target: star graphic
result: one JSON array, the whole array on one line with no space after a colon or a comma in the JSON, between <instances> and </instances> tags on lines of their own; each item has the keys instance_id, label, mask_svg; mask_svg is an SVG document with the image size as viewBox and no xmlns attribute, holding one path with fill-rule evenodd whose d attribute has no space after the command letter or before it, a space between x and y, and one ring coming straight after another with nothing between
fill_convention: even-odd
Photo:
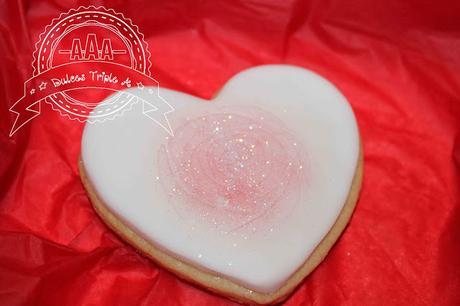
<instances>
[{"instance_id":1,"label":"star graphic","mask_svg":"<svg viewBox=\"0 0 460 306\"><path fill-rule=\"evenodd\" d=\"M47 83L46 82L42 82L39 86L40 91L45 90L43 89L47 89L46 88Z\"/></svg>"},{"instance_id":2,"label":"star graphic","mask_svg":"<svg viewBox=\"0 0 460 306\"><path fill-rule=\"evenodd\" d=\"M31 89L30 92L31 95L35 93L35 89Z\"/></svg>"},{"instance_id":3,"label":"star graphic","mask_svg":"<svg viewBox=\"0 0 460 306\"><path fill-rule=\"evenodd\" d=\"M139 83L138 81L137 86L139 89L143 90L144 86L140 81Z\"/></svg>"}]
</instances>

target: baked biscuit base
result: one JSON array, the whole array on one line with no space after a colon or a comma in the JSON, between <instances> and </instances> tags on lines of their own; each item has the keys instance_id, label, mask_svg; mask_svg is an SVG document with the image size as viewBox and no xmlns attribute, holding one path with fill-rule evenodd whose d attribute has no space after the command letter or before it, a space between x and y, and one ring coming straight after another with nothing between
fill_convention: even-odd
<instances>
[{"instance_id":1,"label":"baked biscuit base","mask_svg":"<svg viewBox=\"0 0 460 306\"><path fill-rule=\"evenodd\" d=\"M96 192L86 174L83 162L79 160L79 170L81 179L96 212L109 227L127 242L140 251L146 256L183 279L195 284L202 286L214 292L236 301L244 303L255 304L272 304L277 303L285 299L301 282L310 273L320 264L336 241L346 226L351 216L357 202L362 181L363 171L363 162L362 149L360 149L359 160L347 199L336 221L327 234L310 255L303 265L276 291L271 293L260 293L246 288L234 282L216 274L211 271L207 271L183 261L167 253L151 243L145 240L126 225L118 218L108 208L98 197Z\"/></svg>"}]
</instances>

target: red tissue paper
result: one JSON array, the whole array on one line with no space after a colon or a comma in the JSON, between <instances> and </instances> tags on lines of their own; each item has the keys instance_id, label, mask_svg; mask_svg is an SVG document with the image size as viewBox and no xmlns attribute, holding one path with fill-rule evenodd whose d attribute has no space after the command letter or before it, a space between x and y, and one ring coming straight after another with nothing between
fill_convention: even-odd
<instances>
[{"instance_id":1,"label":"red tissue paper","mask_svg":"<svg viewBox=\"0 0 460 306\"><path fill-rule=\"evenodd\" d=\"M297 65L314 71L333 82L350 101L359 123L364 151L364 180L360 199L348 227L326 258L284 303L290 305L460 305L460 1L399 0L257 1L106 1L1 0L0 6L0 305L108 305L236 305L236 303L208 292L181 280L142 256L105 226L93 210L80 180L77 167L83 123L62 116L47 104L42 105L40 114L10 137L9 133L16 117L9 109L23 94L24 84L33 74L32 64L35 45L46 26L61 14L84 5L104 6L130 18L144 36L151 54L151 74L162 86L206 98L212 97L229 78L240 71L258 65L278 63Z\"/></svg>"}]
</instances>

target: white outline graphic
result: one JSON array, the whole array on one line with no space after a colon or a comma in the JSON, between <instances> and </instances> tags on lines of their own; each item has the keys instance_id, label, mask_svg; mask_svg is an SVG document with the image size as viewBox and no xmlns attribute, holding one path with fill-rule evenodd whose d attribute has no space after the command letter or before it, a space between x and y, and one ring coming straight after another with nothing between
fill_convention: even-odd
<instances>
[{"instance_id":1,"label":"white outline graphic","mask_svg":"<svg viewBox=\"0 0 460 306\"><path fill-rule=\"evenodd\" d=\"M10 137L31 120L40 114L42 100L49 104L53 109L69 119L92 123L111 120L129 110L139 101L143 104L143 113L166 131L169 135L174 136L167 115L175 109L160 95L159 82L150 76L151 62L147 44L142 33L139 32L138 27L122 14L101 6L81 6L77 9L71 9L66 13L62 13L50 23L40 35L33 54L33 76L24 83L23 96L10 107L10 112L15 113L16 117L10 132ZM99 27L114 33L119 40L126 46L126 50L112 49L112 42L109 38L109 48L112 52L108 60L102 57L104 50L99 48L96 41L96 53L100 58L94 56L72 61L53 64L55 53L64 54L71 53L68 49L57 50L56 47L65 35L74 30L86 26ZM101 85L75 86L59 90L55 82L60 79L48 77L54 72L61 72L72 65L82 63L105 64L118 68L122 71L132 70L136 74L120 77L119 82L116 76L113 83L119 83L116 88L105 85L105 80ZM73 90L93 89L114 91L118 93L106 98L103 103L84 102L69 95ZM128 54L130 66L113 61L113 54ZM138 96L134 91L124 92L129 88L137 88L139 93L146 91L151 95L157 94L147 101L144 96ZM84 45L80 38L73 38L72 43L77 39L80 46L85 45L85 50L80 49L86 57L88 41ZM101 71L103 80L113 74L109 71ZM86 40L90 35L96 35L91 32L86 32ZM92 83L96 82L92 73ZM105 37L102 45L108 41ZM98 104L98 111L93 110ZM94 47L89 50L94 53ZM86 75L89 80L91 75ZM36 101L32 96L37 96ZM65 77L69 78L66 72Z\"/></svg>"}]
</instances>

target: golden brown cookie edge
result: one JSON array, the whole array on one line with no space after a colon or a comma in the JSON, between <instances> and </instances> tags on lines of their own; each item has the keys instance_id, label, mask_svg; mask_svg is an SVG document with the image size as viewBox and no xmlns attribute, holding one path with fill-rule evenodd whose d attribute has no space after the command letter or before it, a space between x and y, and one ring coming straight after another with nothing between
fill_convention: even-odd
<instances>
[{"instance_id":1,"label":"golden brown cookie edge","mask_svg":"<svg viewBox=\"0 0 460 306\"><path fill-rule=\"evenodd\" d=\"M348 223L354 210L359 194L361 186L363 173L363 159L362 148L360 151L357 167L347 199L336 221L327 234L317 246L305 262L286 282L283 286L276 291L271 293L261 293L250 290L232 281L213 273L212 271L206 271L178 259L150 243L137 234L112 213L102 201L98 198L97 194L85 172L84 165L81 159L79 161L79 170L81 179L95 210L102 220L116 233L127 242L146 256L183 279L192 283L197 284L226 297L239 302L254 304L273 304L284 300L302 281L307 276L320 264L334 244L338 239Z\"/></svg>"}]
</instances>

